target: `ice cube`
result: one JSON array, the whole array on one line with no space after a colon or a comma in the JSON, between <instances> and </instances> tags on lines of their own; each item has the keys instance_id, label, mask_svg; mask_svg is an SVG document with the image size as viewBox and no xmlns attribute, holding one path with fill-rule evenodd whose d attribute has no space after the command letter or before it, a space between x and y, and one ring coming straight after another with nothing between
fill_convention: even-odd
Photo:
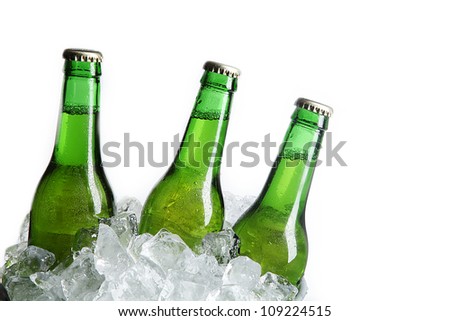
<instances>
[{"instance_id":1,"label":"ice cube","mask_svg":"<svg viewBox=\"0 0 450 321\"><path fill-rule=\"evenodd\" d=\"M29 301L48 300L52 300L52 298L45 295L43 290L38 287L27 277L14 276L9 279L5 285L5 287L11 300L18 301Z\"/></svg>"},{"instance_id":2,"label":"ice cube","mask_svg":"<svg viewBox=\"0 0 450 321\"><path fill-rule=\"evenodd\" d=\"M234 225L234 224L245 211L253 204L256 199L256 196L237 196L232 193L228 192L224 192L225 216L225 222L224 227L230 227Z\"/></svg>"},{"instance_id":3,"label":"ice cube","mask_svg":"<svg viewBox=\"0 0 450 321\"><path fill-rule=\"evenodd\" d=\"M137 220L140 220L141 210L142 212L142 206L140 202L136 198L130 197L129 198L125 198L118 202L117 207L117 214L127 213L130 214L132 213L136 215Z\"/></svg>"},{"instance_id":4,"label":"ice cube","mask_svg":"<svg viewBox=\"0 0 450 321\"><path fill-rule=\"evenodd\" d=\"M208 301L251 301L256 300L256 296L252 292L245 288L238 285L223 285L222 287L211 292L209 294L206 299Z\"/></svg>"},{"instance_id":5,"label":"ice cube","mask_svg":"<svg viewBox=\"0 0 450 321\"><path fill-rule=\"evenodd\" d=\"M63 293L67 300L78 300L76 301L92 300L96 295L105 278L104 276L99 274L95 267L94 255L88 248L84 248L78 256L76 257L71 265L61 273L61 284Z\"/></svg>"},{"instance_id":6,"label":"ice cube","mask_svg":"<svg viewBox=\"0 0 450 321\"><path fill-rule=\"evenodd\" d=\"M18 265L14 265L18 262L18 259L20 255L27 247L27 242L22 242L11 246L6 249L4 259L5 257L5 263L0 269L0 280L4 280L3 281L4 284L6 279L10 276L14 276L16 272L15 272L18 267Z\"/></svg>"},{"instance_id":7,"label":"ice cube","mask_svg":"<svg viewBox=\"0 0 450 321\"><path fill-rule=\"evenodd\" d=\"M141 249L141 256L142 256L154 262L166 271L170 269L184 269L195 256L191 250L178 235L173 234L162 228L153 238L142 244Z\"/></svg>"},{"instance_id":8,"label":"ice cube","mask_svg":"<svg viewBox=\"0 0 450 321\"><path fill-rule=\"evenodd\" d=\"M7 248L5 252L5 268L7 268L12 265L16 263L17 263L19 256L27 247L27 242L21 242L19 243L14 245Z\"/></svg>"},{"instance_id":9,"label":"ice cube","mask_svg":"<svg viewBox=\"0 0 450 321\"><path fill-rule=\"evenodd\" d=\"M226 267L223 277L223 285L238 285L243 288L249 290L253 289L258 283L260 278L261 272L261 266L249 258L245 256L240 256L236 258L231 260Z\"/></svg>"},{"instance_id":10,"label":"ice cube","mask_svg":"<svg viewBox=\"0 0 450 321\"><path fill-rule=\"evenodd\" d=\"M213 277L219 277L221 279L225 269L225 266L220 266L215 258L204 253L198 256L197 256L191 260L191 264L186 266L185 271L190 273L203 275Z\"/></svg>"},{"instance_id":11,"label":"ice cube","mask_svg":"<svg viewBox=\"0 0 450 321\"><path fill-rule=\"evenodd\" d=\"M214 257L202 254L190 260L190 264L186 266L184 270L178 270L170 269L165 284L160 296L160 300L205 300L209 292L210 292L218 288L222 285L222 276L225 268L219 265Z\"/></svg>"},{"instance_id":12,"label":"ice cube","mask_svg":"<svg viewBox=\"0 0 450 321\"><path fill-rule=\"evenodd\" d=\"M165 273L154 263L143 258L140 259L135 265L123 272L120 276L115 279L105 281L99 291L99 293L95 300L119 300L123 301L128 300L157 300L158 297L163 285Z\"/></svg>"},{"instance_id":13,"label":"ice cube","mask_svg":"<svg viewBox=\"0 0 450 321\"><path fill-rule=\"evenodd\" d=\"M98 235L98 227L93 227L89 228L83 228L79 230L78 231L75 235L72 247L72 253L76 253L82 250L82 248L86 247L91 249L92 250L96 249L95 248L96 242Z\"/></svg>"},{"instance_id":14,"label":"ice cube","mask_svg":"<svg viewBox=\"0 0 450 321\"><path fill-rule=\"evenodd\" d=\"M30 213L28 213L25 217L21 225L20 230L19 238L19 242L28 242L29 227L30 217Z\"/></svg>"},{"instance_id":15,"label":"ice cube","mask_svg":"<svg viewBox=\"0 0 450 321\"><path fill-rule=\"evenodd\" d=\"M164 301L169 300L186 301L205 300L208 294L208 286L209 282L208 278L204 278L197 274L193 274L185 271L175 270L170 270L167 277L163 288L160 295L159 300Z\"/></svg>"},{"instance_id":16,"label":"ice cube","mask_svg":"<svg viewBox=\"0 0 450 321\"><path fill-rule=\"evenodd\" d=\"M61 284L61 276L57 275L50 271L46 272L39 272L35 273L30 276L30 280L46 294L54 300L66 300Z\"/></svg>"},{"instance_id":17,"label":"ice cube","mask_svg":"<svg viewBox=\"0 0 450 321\"><path fill-rule=\"evenodd\" d=\"M156 300L158 297L163 285L165 274L158 265L143 258L132 267L122 274L120 278L125 290L126 295L123 299L130 300Z\"/></svg>"},{"instance_id":18,"label":"ice cube","mask_svg":"<svg viewBox=\"0 0 450 321\"><path fill-rule=\"evenodd\" d=\"M214 256L217 260L219 264L227 264L232 259L238 256L239 246L240 242L238 238L232 229L226 229L219 232L211 233L207 234L203 239L202 244L202 249L203 253Z\"/></svg>"},{"instance_id":19,"label":"ice cube","mask_svg":"<svg viewBox=\"0 0 450 321\"><path fill-rule=\"evenodd\" d=\"M112 294L115 284L113 281L109 281L105 280L100 287L96 295L93 299L95 301L114 301Z\"/></svg>"},{"instance_id":20,"label":"ice cube","mask_svg":"<svg viewBox=\"0 0 450 321\"><path fill-rule=\"evenodd\" d=\"M23 278L29 277L32 274L38 272L44 272L48 271L51 266L55 263L55 258L54 254L48 251L38 247L34 246L29 246L22 251L17 258L17 262L11 265L6 268L2 277L2 281L8 284L8 280L15 276ZM18 253L13 250L12 252Z\"/></svg>"},{"instance_id":21,"label":"ice cube","mask_svg":"<svg viewBox=\"0 0 450 321\"><path fill-rule=\"evenodd\" d=\"M304 276L301 280L299 285L298 286L298 293L294 300L296 301L300 301L304 300L307 294L308 290L308 287L305 279Z\"/></svg>"},{"instance_id":22,"label":"ice cube","mask_svg":"<svg viewBox=\"0 0 450 321\"><path fill-rule=\"evenodd\" d=\"M110 222L110 226L118 236L121 243L125 247L127 247L130 241L133 236L137 235L138 229L136 214L127 212L123 212L116 215L111 218Z\"/></svg>"},{"instance_id":23,"label":"ice cube","mask_svg":"<svg viewBox=\"0 0 450 321\"><path fill-rule=\"evenodd\" d=\"M139 258L142 249L142 245L151 239L153 236L147 233L145 233L132 237L131 239L127 249L129 254L136 260Z\"/></svg>"},{"instance_id":24,"label":"ice cube","mask_svg":"<svg viewBox=\"0 0 450 321\"><path fill-rule=\"evenodd\" d=\"M95 266L100 273L105 275L106 278L115 278L128 268L134 264L133 260L121 243L115 232L108 226L104 224L99 224L99 232L94 253L95 255Z\"/></svg>"},{"instance_id":25,"label":"ice cube","mask_svg":"<svg viewBox=\"0 0 450 321\"><path fill-rule=\"evenodd\" d=\"M26 248L18 257L19 265L24 269L22 269L26 274L28 271L35 272L43 272L48 271L50 267L54 264L56 260L54 254L44 249L31 245Z\"/></svg>"},{"instance_id":26,"label":"ice cube","mask_svg":"<svg viewBox=\"0 0 450 321\"><path fill-rule=\"evenodd\" d=\"M255 293L261 301L280 301L293 300L296 296L299 290L287 280L283 277L270 272L268 272L260 278L260 283L255 290Z\"/></svg>"}]
</instances>

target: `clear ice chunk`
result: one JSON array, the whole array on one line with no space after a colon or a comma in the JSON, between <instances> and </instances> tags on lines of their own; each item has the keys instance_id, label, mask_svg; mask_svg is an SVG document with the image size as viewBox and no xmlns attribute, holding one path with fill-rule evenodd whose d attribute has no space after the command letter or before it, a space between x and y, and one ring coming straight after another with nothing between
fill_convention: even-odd
<instances>
[{"instance_id":1,"label":"clear ice chunk","mask_svg":"<svg viewBox=\"0 0 450 321\"><path fill-rule=\"evenodd\" d=\"M224 192L225 216L225 222L224 227L228 228L234 225L234 224L245 211L253 204L256 199L256 196L238 196L233 194L229 192Z\"/></svg>"},{"instance_id":2,"label":"clear ice chunk","mask_svg":"<svg viewBox=\"0 0 450 321\"><path fill-rule=\"evenodd\" d=\"M121 243L118 237L112 228L104 224L100 224L98 236L94 253L95 257L95 266L99 273L104 274L107 279L116 277L134 264L133 260Z\"/></svg>"},{"instance_id":3,"label":"clear ice chunk","mask_svg":"<svg viewBox=\"0 0 450 321\"><path fill-rule=\"evenodd\" d=\"M208 279L203 277L198 274L193 274L185 271L177 270L170 270L165 281L165 283L160 295L159 300L164 301L169 300L186 301L205 300L209 291L208 287L209 283Z\"/></svg>"},{"instance_id":4,"label":"clear ice chunk","mask_svg":"<svg viewBox=\"0 0 450 321\"><path fill-rule=\"evenodd\" d=\"M7 268L18 262L18 259L20 255L27 247L27 242L22 242L11 246L6 249L5 254L5 268Z\"/></svg>"},{"instance_id":5,"label":"clear ice chunk","mask_svg":"<svg viewBox=\"0 0 450 321\"><path fill-rule=\"evenodd\" d=\"M112 293L116 284L111 281L107 281L105 280L100 287L96 295L93 299L95 301L114 301L114 299Z\"/></svg>"},{"instance_id":6,"label":"clear ice chunk","mask_svg":"<svg viewBox=\"0 0 450 321\"><path fill-rule=\"evenodd\" d=\"M131 197L129 198L125 198L118 202L117 207L117 214L119 215L123 213L134 214L135 214L137 220L140 220L140 218L142 210L142 205L138 199Z\"/></svg>"},{"instance_id":7,"label":"clear ice chunk","mask_svg":"<svg viewBox=\"0 0 450 321\"><path fill-rule=\"evenodd\" d=\"M122 212L124 213L119 213L110 219L110 226L119 238L120 241L124 247L127 247L130 241L133 236L137 235L138 231L138 225L137 221L136 214L127 212Z\"/></svg>"},{"instance_id":8,"label":"clear ice chunk","mask_svg":"<svg viewBox=\"0 0 450 321\"><path fill-rule=\"evenodd\" d=\"M228 284L229 285L224 285L218 289L214 290L215 291L210 292L206 299L208 301L253 301L257 299L253 292L245 288L238 285L234 285Z\"/></svg>"},{"instance_id":9,"label":"clear ice chunk","mask_svg":"<svg viewBox=\"0 0 450 321\"><path fill-rule=\"evenodd\" d=\"M141 258L135 265L123 272L120 276L115 279L107 280L100 289L98 295L94 300L119 300L123 301L134 300L157 300L164 282L165 273L154 263L145 259Z\"/></svg>"},{"instance_id":10,"label":"clear ice chunk","mask_svg":"<svg viewBox=\"0 0 450 321\"><path fill-rule=\"evenodd\" d=\"M167 271L170 269L183 269L193 260L195 256L191 249L189 248L179 236L171 233L164 229L161 229L157 234L146 242L141 245L141 256L154 262L164 270Z\"/></svg>"},{"instance_id":11,"label":"clear ice chunk","mask_svg":"<svg viewBox=\"0 0 450 321\"><path fill-rule=\"evenodd\" d=\"M54 300L51 296L38 287L27 277L14 276L7 280L5 287L8 293L9 298L14 301L37 301Z\"/></svg>"},{"instance_id":12,"label":"clear ice chunk","mask_svg":"<svg viewBox=\"0 0 450 321\"><path fill-rule=\"evenodd\" d=\"M33 246L26 247L26 243L20 243L15 246L8 248L6 256L7 260L2 277L2 281L9 295L12 300L51 300L52 298L45 296L43 291L36 287L33 282L30 281L29 276L37 272L47 272L55 262L55 257L53 253L37 247Z\"/></svg>"},{"instance_id":13,"label":"clear ice chunk","mask_svg":"<svg viewBox=\"0 0 450 321\"><path fill-rule=\"evenodd\" d=\"M19 238L19 242L28 242L29 228L30 217L30 213L28 213L25 217L21 225L20 230Z\"/></svg>"},{"instance_id":14,"label":"clear ice chunk","mask_svg":"<svg viewBox=\"0 0 450 321\"><path fill-rule=\"evenodd\" d=\"M142 245L148 241L152 238L152 235L148 234L149 233L144 233L133 237L128 245L127 249L129 254L136 260L139 258L142 250Z\"/></svg>"},{"instance_id":15,"label":"clear ice chunk","mask_svg":"<svg viewBox=\"0 0 450 321\"><path fill-rule=\"evenodd\" d=\"M262 276L260 280L260 283L255 290L256 295L258 296L259 300L266 301L279 301L294 300L299 290L287 280L283 277L270 272L268 272Z\"/></svg>"},{"instance_id":16,"label":"clear ice chunk","mask_svg":"<svg viewBox=\"0 0 450 321\"><path fill-rule=\"evenodd\" d=\"M96 295L98 290L106 278L98 272L95 267L94 255L89 249L85 248L81 252L74 260L72 264L60 274L62 290L66 299L69 300L83 301L92 300Z\"/></svg>"},{"instance_id":17,"label":"clear ice chunk","mask_svg":"<svg viewBox=\"0 0 450 321\"><path fill-rule=\"evenodd\" d=\"M189 265L185 267L185 271L190 273L203 275L206 277L216 277L221 279L225 269L225 266L219 265L215 257L208 255L204 253L192 259Z\"/></svg>"},{"instance_id":18,"label":"clear ice chunk","mask_svg":"<svg viewBox=\"0 0 450 321\"><path fill-rule=\"evenodd\" d=\"M90 228L81 228L75 235L72 247L72 252L76 254L76 253L81 251L85 246L93 251L95 248L99 230L98 231L98 227L92 227Z\"/></svg>"},{"instance_id":19,"label":"clear ice chunk","mask_svg":"<svg viewBox=\"0 0 450 321\"><path fill-rule=\"evenodd\" d=\"M217 260L219 264L227 264L232 259L238 256L240 242L238 238L232 229L227 229L222 231L208 234L203 238L202 243L202 249L203 253L214 256Z\"/></svg>"},{"instance_id":20,"label":"clear ice chunk","mask_svg":"<svg viewBox=\"0 0 450 321\"><path fill-rule=\"evenodd\" d=\"M51 266L55 263L56 259L54 254L44 249L31 245L26 248L19 256L18 260L20 265L22 266L24 271L40 272L44 272L49 270Z\"/></svg>"},{"instance_id":21,"label":"clear ice chunk","mask_svg":"<svg viewBox=\"0 0 450 321\"><path fill-rule=\"evenodd\" d=\"M243 288L249 290L253 289L258 283L260 279L261 271L261 266L257 263L253 261L249 258L245 256L241 256L231 260L226 267L223 277L223 285L238 285Z\"/></svg>"},{"instance_id":22,"label":"clear ice chunk","mask_svg":"<svg viewBox=\"0 0 450 321\"><path fill-rule=\"evenodd\" d=\"M190 264L185 267L184 271L192 274L197 275L204 280L203 283L207 286L210 291L219 287L222 285L222 277L225 270L225 265L219 265L217 261L214 257L205 254L201 254L193 259Z\"/></svg>"},{"instance_id":23,"label":"clear ice chunk","mask_svg":"<svg viewBox=\"0 0 450 321\"><path fill-rule=\"evenodd\" d=\"M19 265L15 265L18 261L20 255L27 247L27 242L23 242L16 244L7 248L4 255L5 263L0 269L0 282L2 279L4 284L6 279L10 276L16 275L15 274L15 272Z\"/></svg>"},{"instance_id":24,"label":"clear ice chunk","mask_svg":"<svg viewBox=\"0 0 450 321\"><path fill-rule=\"evenodd\" d=\"M39 272L35 273L30 276L30 280L38 287L44 291L42 292L53 299L51 300L66 300L61 284L61 276L57 275L52 272L48 271L49 272Z\"/></svg>"},{"instance_id":25,"label":"clear ice chunk","mask_svg":"<svg viewBox=\"0 0 450 321\"><path fill-rule=\"evenodd\" d=\"M300 282L299 286L298 287L298 293L294 300L297 301L302 301L306 297L308 290L307 282L306 281L304 277L303 277Z\"/></svg>"},{"instance_id":26,"label":"clear ice chunk","mask_svg":"<svg viewBox=\"0 0 450 321\"><path fill-rule=\"evenodd\" d=\"M8 279L13 276L22 277L28 277L32 274L38 272L45 272L49 270L51 266L55 263L55 258L54 254L48 251L38 247L34 246L29 246L22 251L17 258L17 262L7 267L3 276L2 279Z\"/></svg>"}]
</instances>

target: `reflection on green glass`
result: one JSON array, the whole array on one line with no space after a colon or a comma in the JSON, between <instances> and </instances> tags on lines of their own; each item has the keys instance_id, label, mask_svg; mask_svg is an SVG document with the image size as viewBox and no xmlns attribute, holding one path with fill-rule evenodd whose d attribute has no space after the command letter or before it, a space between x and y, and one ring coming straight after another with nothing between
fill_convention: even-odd
<instances>
[{"instance_id":1,"label":"reflection on green glass","mask_svg":"<svg viewBox=\"0 0 450 321\"><path fill-rule=\"evenodd\" d=\"M69 256L75 233L81 228L93 227L99 225L99 219L110 217L113 213L113 196L101 164L98 131L98 120L101 66L99 62L89 62L66 60L62 108L54 150L51 161L39 183L32 204L30 223L29 244L44 248L54 253L59 261Z\"/></svg>"},{"instance_id":2,"label":"reflection on green glass","mask_svg":"<svg viewBox=\"0 0 450 321\"><path fill-rule=\"evenodd\" d=\"M237 87L237 79L215 72L205 70L201 83L201 87L184 136L182 144L174 161L166 174L151 192L144 206L139 230L140 234L146 232L153 234L164 228L179 235L191 248L196 248L207 233L221 230L224 218L224 207L219 178L222 150L225 139L230 109L233 93Z\"/></svg>"},{"instance_id":3,"label":"reflection on green glass","mask_svg":"<svg viewBox=\"0 0 450 321\"><path fill-rule=\"evenodd\" d=\"M263 273L269 271L284 276L293 284L298 284L305 271L308 253L308 244L305 223L305 208L312 178L321 142L328 123L328 117L302 108L297 107L289 127L279 154L266 183L260 195L255 202L244 214L233 227L241 241L240 255L248 256L261 264Z\"/></svg>"}]
</instances>

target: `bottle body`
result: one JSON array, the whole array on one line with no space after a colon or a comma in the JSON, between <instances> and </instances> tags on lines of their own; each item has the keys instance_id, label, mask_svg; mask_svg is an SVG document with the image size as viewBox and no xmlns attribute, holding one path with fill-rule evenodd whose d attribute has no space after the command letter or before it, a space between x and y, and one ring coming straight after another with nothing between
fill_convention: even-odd
<instances>
[{"instance_id":1,"label":"bottle body","mask_svg":"<svg viewBox=\"0 0 450 321\"><path fill-rule=\"evenodd\" d=\"M224 206L219 174L223 147L227 129L230 109L233 93L236 88L236 79L231 77L206 70L201 81L202 85L196 99L196 103L192 112L182 143L173 163L166 174L152 191L144 204L139 232L155 234L162 228L179 235L190 247L194 249L201 244L202 238L208 233L221 230L224 222Z\"/></svg>"},{"instance_id":2,"label":"bottle body","mask_svg":"<svg viewBox=\"0 0 450 321\"><path fill-rule=\"evenodd\" d=\"M140 233L148 232L155 235L162 227L178 235L193 249L200 245L203 238L208 233L221 230L224 222L224 204L219 182L213 182L205 186L202 174L192 169L180 171L172 167L152 191L144 205L140 228Z\"/></svg>"},{"instance_id":3,"label":"bottle body","mask_svg":"<svg viewBox=\"0 0 450 321\"><path fill-rule=\"evenodd\" d=\"M96 62L84 62L67 60L65 66L65 77L63 87L62 112L60 116L55 146L51 160L38 185L33 201L30 216L29 244L44 248L54 253L58 261L62 260L70 254L74 236L79 229L97 226L100 220L112 216L114 208L113 195L101 164L98 131L99 98L100 84L100 65Z\"/></svg>"},{"instance_id":4,"label":"bottle body","mask_svg":"<svg viewBox=\"0 0 450 321\"><path fill-rule=\"evenodd\" d=\"M98 226L100 219L108 218L112 216L114 204L111 190L108 185L103 171L97 170L91 171L85 166L61 165L51 161L40 182L35 194L30 215L30 229L29 244L44 248L54 253L57 259L61 260L70 255L75 234L79 229Z\"/></svg>"},{"instance_id":5,"label":"bottle body","mask_svg":"<svg viewBox=\"0 0 450 321\"><path fill-rule=\"evenodd\" d=\"M283 276L293 284L299 284L305 270L308 254L308 242L305 224L305 208L317 158L327 121L322 115L317 115L310 111L302 109L297 109L285 137L283 145L270 173L267 181L260 195L255 202L236 223L233 228L241 241L240 254L248 256L261 264L263 274L269 271ZM325 127L318 127L316 122L324 122Z\"/></svg>"}]
</instances>

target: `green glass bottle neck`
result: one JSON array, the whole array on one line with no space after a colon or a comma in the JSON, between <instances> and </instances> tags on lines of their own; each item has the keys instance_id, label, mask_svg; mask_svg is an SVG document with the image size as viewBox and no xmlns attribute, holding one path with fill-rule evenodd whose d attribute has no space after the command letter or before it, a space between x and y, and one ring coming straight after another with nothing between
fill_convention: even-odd
<instances>
[{"instance_id":1,"label":"green glass bottle neck","mask_svg":"<svg viewBox=\"0 0 450 321\"><path fill-rule=\"evenodd\" d=\"M285 137L278 156L259 199L264 205L273 207L282 212L289 212L293 210L299 214L303 212L307 199L315 167L317 163L321 143L328 124L328 117L316 114L310 111L298 108L294 113L292 120Z\"/></svg>"},{"instance_id":2,"label":"green glass bottle neck","mask_svg":"<svg viewBox=\"0 0 450 321\"><path fill-rule=\"evenodd\" d=\"M205 71L201 80L201 87L196 98L196 102L194 107L178 153L175 159L174 164L177 169L187 168L202 172L205 174L211 173L216 176L219 172L231 105L233 96L233 92L237 89L237 79L216 73Z\"/></svg>"},{"instance_id":3,"label":"green glass bottle neck","mask_svg":"<svg viewBox=\"0 0 450 321\"><path fill-rule=\"evenodd\" d=\"M62 112L59 119L58 129L53 157L53 161L61 165L81 166L96 165L101 163L98 132L98 117L100 102L100 82L101 68L100 63L96 63L75 61L65 61L65 73L63 85L62 104Z\"/></svg>"}]
</instances>

